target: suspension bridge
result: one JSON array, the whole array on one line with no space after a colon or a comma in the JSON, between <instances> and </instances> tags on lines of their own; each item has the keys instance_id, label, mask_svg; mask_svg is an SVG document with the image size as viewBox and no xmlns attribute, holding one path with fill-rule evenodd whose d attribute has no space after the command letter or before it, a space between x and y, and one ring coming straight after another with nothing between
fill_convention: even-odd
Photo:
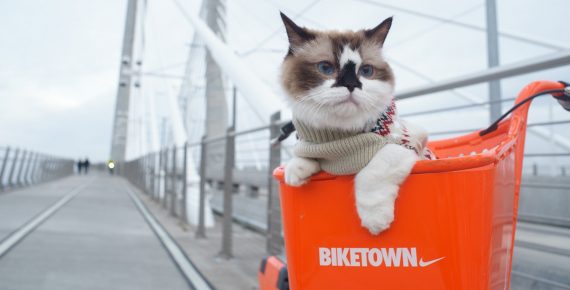
<instances>
[{"instance_id":1,"label":"suspension bridge","mask_svg":"<svg viewBox=\"0 0 570 290\"><path fill-rule=\"evenodd\" d=\"M145 63L152 37L147 31L153 0L125 0L126 11L109 160L95 160L88 172L78 172L75 160L42 152L23 146L9 146L10 140L0 147L0 289L260 289L257 278L261 262L266 256L285 254L278 182L272 177L273 170L290 159L294 139L272 146L281 128L292 117L275 82L276 68L287 50L284 31L276 22L264 27L266 35L256 35L253 45L240 46L239 37L247 38L245 30L267 22L265 14L255 14L247 1L209 0L195 6L180 0L169 1L170 6L193 32L187 40L187 54L184 62L151 70ZM357 0L342 4L417 20L425 24L420 29L404 28L401 36L387 44L388 57L398 75L414 84L396 91L396 97L403 117L428 127L431 139L452 137L479 130L496 119L510 107L518 90L532 79L568 80L570 69L570 45L562 41L499 26L505 8L490 0L450 8L453 13L445 16L391 1ZM511 282L511 289L570 289L570 187L567 182L570 165L570 117L564 110L539 99L537 110L531 111L523 171ZM466 73L450 73L444 77L433 76L416 57L405 58L397 51L436 31L450 27L478 35L484 44L484 66ZM256 4L277 16L282 9L295 19L317 28L333 28L316 15L329 4L325 0L288 4L271 1ZM499 41L538 49L540 54L501 63ZM177 87L156 92L145 85L152 82L175 82ZM240 36L232 35L232 24L241 23ZM245 15L246 20L232 20L232 15ZM483 16L480 24L473 20L473 15ZM177 74L168 70L178 67Z\"/></svg>"}]
</instances>

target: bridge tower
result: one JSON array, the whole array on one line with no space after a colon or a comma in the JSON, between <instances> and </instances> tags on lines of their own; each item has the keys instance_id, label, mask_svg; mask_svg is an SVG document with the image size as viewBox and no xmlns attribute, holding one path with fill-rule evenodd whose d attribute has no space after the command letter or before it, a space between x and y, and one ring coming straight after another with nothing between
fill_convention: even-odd
<instances>
[{"instance_id":1,"label":"bridge tower","mask_svg":"<svg viewBox=\"0 0 570 290\"><path fill-rule=\"evenodd\" d=\"M136 25L137 5L138 0L128 0L127 14L124 33L119 78L113 128L111 150L111 159L117 161L124 161L126 153L127 135L129 115L129 100L131 91L133 66L133 58L134 44Z\"/></svg>"},{"instance_id":2,"label":"bridge tower","mask_svg":"<svg viewBox=\"0 0 570 290\"><path fill-rule=\"evenodd\" d=\"M221 135L225 133L228 125L227 116L227 105L223 81L223 77L221 69L211 55L210 51L206 51L206 118L205 131L207 135L211 137ZM225 40L225 0L210 0L205 3L206 7L205 20L210 28L221 40Z\"/></svg>"}]
</instances>

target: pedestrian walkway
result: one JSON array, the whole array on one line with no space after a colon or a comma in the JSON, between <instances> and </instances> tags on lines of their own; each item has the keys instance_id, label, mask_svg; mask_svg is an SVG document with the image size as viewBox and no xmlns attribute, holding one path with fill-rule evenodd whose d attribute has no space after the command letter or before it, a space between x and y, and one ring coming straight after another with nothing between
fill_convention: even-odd
<instances>
[{"instance_id":1,"label":"pedestrian walkway","mask_svg":"<svg viewBox=\"0 0 570 290\"><path fill-rule=\"evenodd\" d=\"M103 175L69 177L58 181L6 193L0 195L0 290L31 289L163 289L205 289L210 288L188 261L177 260L186 257L176 253L177 245L173 241L159 239L161 228L151 228L153 218L143 214L145 208L131 186L122 178Z\"/></svg>"}]
</instances>

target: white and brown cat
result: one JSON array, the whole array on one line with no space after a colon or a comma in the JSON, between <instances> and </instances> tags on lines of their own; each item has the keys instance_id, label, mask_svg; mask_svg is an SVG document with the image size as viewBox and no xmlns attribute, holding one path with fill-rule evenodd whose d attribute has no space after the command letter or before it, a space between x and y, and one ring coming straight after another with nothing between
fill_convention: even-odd
<instances>
[{"instance_id":1,"label":"white and brown cat","mask_svg":"<svg viewBox=\"0 0 570 290\"><path fill-rule=\"evenodd\" d=\"M394 219L394 204L398 194L400 184L405 180L418 158L430 157L430 153L425 146L427 135L423 129L404 122L397 118L393 101L394 77L392 70L382 55L382 48L392 22L392 18L387 19L373 29L356 31L318 31L298 26L285 15L281 14L287 32L290 47L282 65L282 84L289 97L293 114L293 122L297 128L299 140L294 151L295 157L285 165L285 182L292 186L301 186L314 174L322 170L335 174L355 174L355 193L357 212L361 220L361 224L374 235L388 228Z\"/></svg>"}]
</instances>

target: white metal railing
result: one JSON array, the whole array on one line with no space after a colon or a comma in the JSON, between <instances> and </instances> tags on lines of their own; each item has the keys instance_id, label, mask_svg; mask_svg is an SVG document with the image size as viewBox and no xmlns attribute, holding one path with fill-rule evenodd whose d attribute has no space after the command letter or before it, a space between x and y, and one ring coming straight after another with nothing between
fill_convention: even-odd
<instances>
[{"instance_id":1,"label":"white metal railing","mask_svg":"<svg viewBox=\"0 0 570 290\"><path fill-rule=\"evenodd\" d=\"M491 68L486 70L436 83L423 86L395 93L396 98L400 100L429 94L482 83L525 74L542 70L564 66L570 64L570 50L563 51L527 61Z\"/></svg>"},{"instance_id":2,"label":"white metal railing","mask_svg":"<svg viewBox=\"0 0 570 290\"><path fill-rule=\"evenodd\" d=\"M19 148L5 147L0 147L0 191L5 191L59 178L72 174L73 172L74 161L69 159L61 158L53 156Z\"/></svg>"}]
</instances>

